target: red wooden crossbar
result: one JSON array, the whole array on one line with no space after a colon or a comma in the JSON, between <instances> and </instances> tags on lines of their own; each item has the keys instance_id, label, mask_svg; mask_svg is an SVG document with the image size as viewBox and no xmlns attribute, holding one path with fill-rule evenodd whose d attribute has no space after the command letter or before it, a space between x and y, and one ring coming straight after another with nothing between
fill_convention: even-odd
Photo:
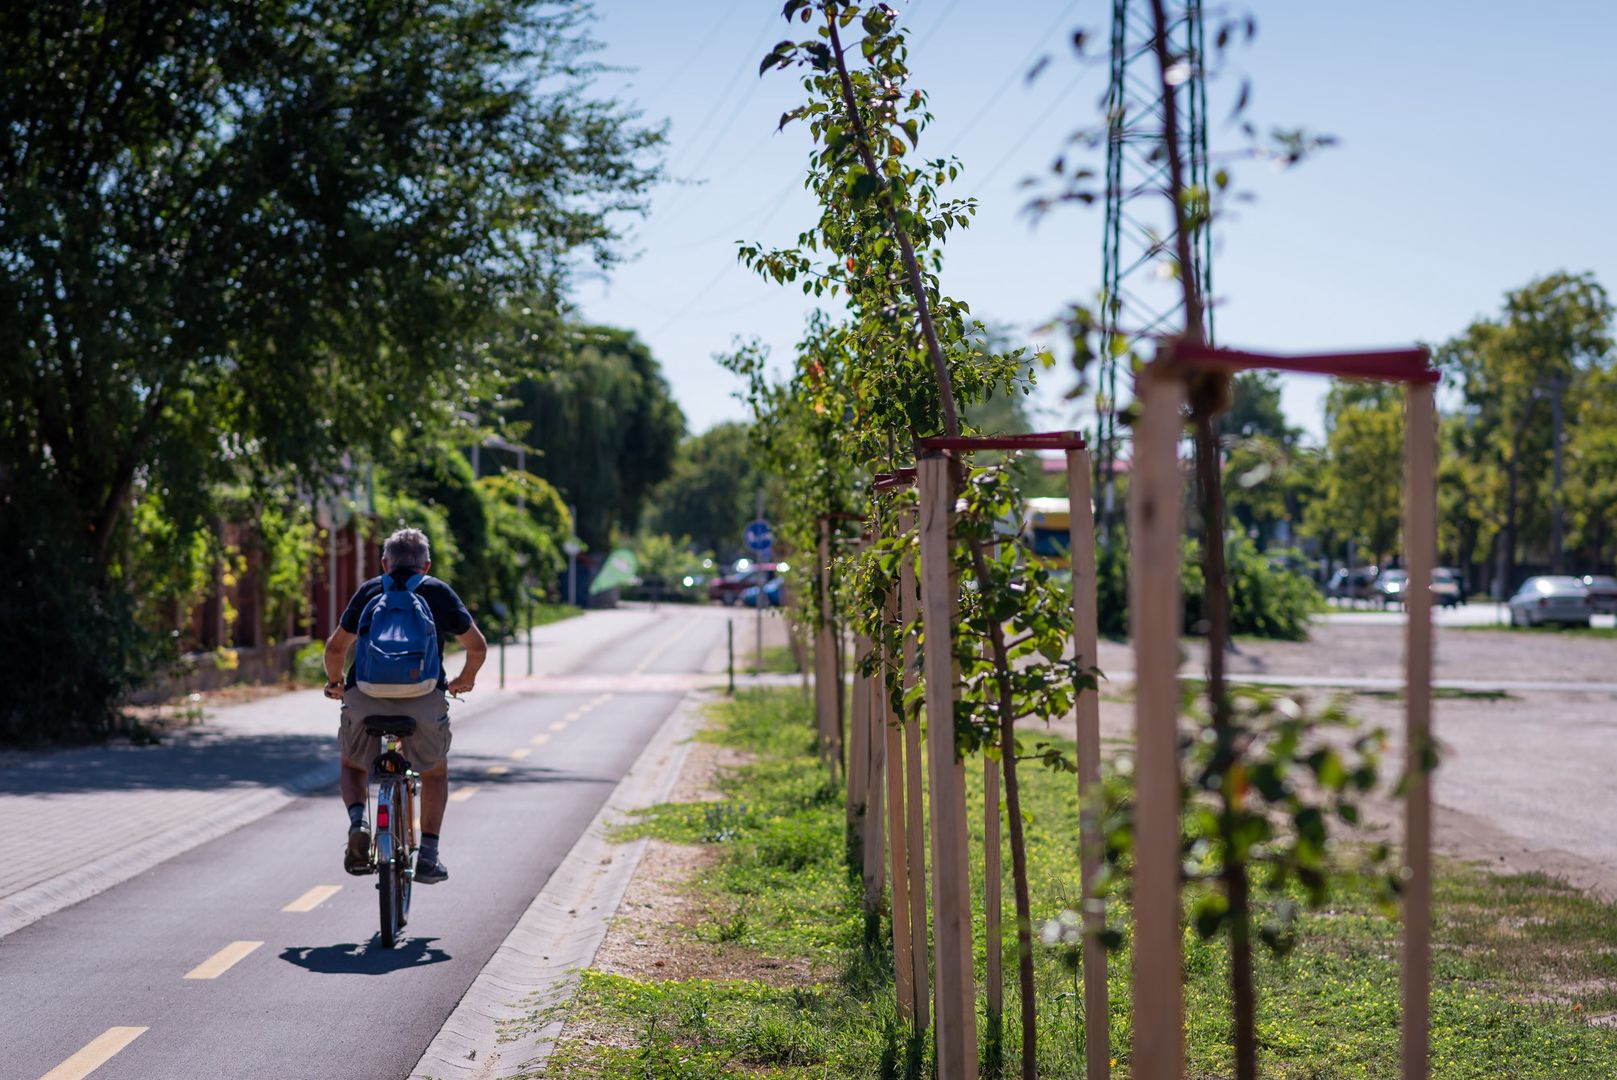
<instances>
[{"instance_id":1,"label":"red wooden crossbar","mask_svg":"<svg viewBox=\"0 0 1617 1080\"><path fill-rule=\"evenodd\" d=\"M879 493L903 487L913 486L916 482L916 469L912 467L897 469L892 472L878 473L873 478L873 490Z\"/></svg>"},{"instance_id":2,"label":"red wooden crossbar","mask_svg":"<svg viewBox=\"0 0 1617 1080\"><path fill-rule=\"evenodd\" d=\"M919 439L916 445L925 450L973 451L978 450L1073 450L1087 448L1082 433L1074 431L1059 432L990 436L939 436Z\"/></svg>"},{"instance_id":3,"label":"red wooden crossbar","mask_svg":"<svg viewBox=\"0 0 1617 1080\"><path fill-rule=\"evenodd\" d=\"M1227 371L1262 369L1382 381L1436 384L1441 374L1430 367L1428 350L1420 348L1359 352L1292 355L1287 356L1213 347L1185 342L1174 346L1170 355L1173 362L1192 366Z\"/></svg>"}]
</instances>

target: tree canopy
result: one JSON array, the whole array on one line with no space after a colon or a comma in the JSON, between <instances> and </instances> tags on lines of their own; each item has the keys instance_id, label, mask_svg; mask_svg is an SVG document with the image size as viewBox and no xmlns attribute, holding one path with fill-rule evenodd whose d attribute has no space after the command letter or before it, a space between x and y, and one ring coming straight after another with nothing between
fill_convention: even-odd
<instances>
[{"instance_id":1,"label":"tree canopy","mask_svg":"<svg viewBox=\"0 0 1617 1080\"><path fill-rule=\"evenodd\" d=\"M671 474L650 496L646 525L653 532L688 538L697 550L714 552L721 557L740 552L743 529L756 513L756 494L766 483L750 444L752 426L738 421L717 424L702 434L686 437L679 445Z\"/></svg>"},{"instance_id":2,"label":"tree canopy","mask_svg":"<svg viewBox=\"0 0 1617 1080\"><path fill-rule=\"evenodd\" d=\"M637 527L647 493L670 474L685 421L650 350L630 331L588 325L569 327L557 343L555 353L538 359L538 369L518 384L508 418L540 456L537 468L577 510L576 530L587 546L598 551L608 547L614 527L630 533Z\"/></svg>"},{"instance_id":3,"label":"tree canopy","mask_svg":"<svg viewBox=\"0 0 1617 1080\"><path fill-rule=\"evenodd\" d=\"M661 136L589 88L594 64L585 1L460 0L425 6L290 0L254 5L213 2L101 6L44 0L10 8L0 22L0 111L0 503L0 559L63 625L123 603L108 587L133 505L156 498L182 541L210 516L218 486L326 488L349 460L366 458L399 430L414 438L444 427L469 400L493 395L514 372L497 367L479 330L502 301L521 294L556 309L578 260L613 261L619 212L636 210L656 170L648 155ZM96 686L95 691L30 707L88 717L101 713L137 658L91 676L64 672L62 681ZM37 593L40 577L60 580L60 595ZM0 641L28 634L22 623L0 627Z\"/></svg>"}]
</instances>

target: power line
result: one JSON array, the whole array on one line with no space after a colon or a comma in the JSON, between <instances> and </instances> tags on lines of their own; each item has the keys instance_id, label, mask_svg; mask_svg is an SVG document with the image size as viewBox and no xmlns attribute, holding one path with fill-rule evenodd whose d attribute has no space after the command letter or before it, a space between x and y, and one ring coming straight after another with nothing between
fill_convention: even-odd
<instances>
[{"instance_id":1,"label":"power line","mask_svg":"<svg viewBox=\"0 0 1617 1080\"><path fill-rule=\"evenodd\" d=\"M695 304L716 287L736 264L730 263L725 266L688 300L671 314L653 333L660 333L692 313ZM801 177L794 177L790 183L781 189L780 197L775 200L767 215L754 228L761 230L771 222L784 204L782 200L792 187L802 184ZM738 102L730 117L699 163L704 163L722 139L723 134L729 130L745 101ZM898 17L898 21L902 21L913 13L925 0L914 0ZM681 189L662 207L664 214L685 189ZM700 246L710 241L719 234L714 233L706 240L683 246ZM723 99L723 95L710 112L709 117L715 114ZM736 81L733 77L725 92L727 94ZM757 52L756 44L750 52ZM752 219L743 217L742 222ZM766 27L765 38L768 32Z\"/></svg>"},{"instance_id":2,"label":"power line","mask_svg":"<svg viewBox=\"0 0 1617 1080\"><path fill-rule=\"evenodd\" d=\"M1049 112L1039 116L1031 126L1019 137L984 175L977 180L970 197L976 197L995 175L1050 118ZM1085 73L1080 71L1064 86L1055 99L1056 104L1063 100L1081 81Z\"/></svg>"},{"instance_id":3,"label":"power line","mask_svg":"<svg viewBox=\"0 0 1617 1080\"><path fill-rule=\"evenodd\" d=\"M916 52L922 49L936 34L946 22L948 17L958 4L960 0L950 0L950 1L922 39L916 42L913 47ZM906 14L912 13L915 7L919 6L922 0L918 0L907 10Z\"/></svg>"},{"instance_id":4,"label":"power line","mask_svg":"<svg viewBox=\"0 0 1617 1080\"><path fill-rule=\"evenodd\" d=\"M648 96L653 99L661 97L666 91L677 83L701 56L745 0L733 0L732 4L721 16L710 21L708 33L696 47L686 52L685 60L673 74L665 78Z\"/></svg>"},{"instance_id":5,"label":"power line","mask_svg":"<svg viewBox=\"0 0 1617 1080\"><path fill-rule=\"evenodd\" d=\"M1044 47L1044 43L1057 31L1079 5L1080 0L1072 0L1040 36L1033 47L1011 71L968 122L956 135L950 155L954 154L967 134L981 121L1015 81L1026 74L1030 64L1039 54Z\"/></svg>"}]
</instances>

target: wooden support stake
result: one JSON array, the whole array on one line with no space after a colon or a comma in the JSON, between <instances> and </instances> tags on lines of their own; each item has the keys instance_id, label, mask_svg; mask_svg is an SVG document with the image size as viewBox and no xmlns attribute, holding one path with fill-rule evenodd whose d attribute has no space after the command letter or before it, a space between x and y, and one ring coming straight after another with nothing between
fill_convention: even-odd
<instances>
[{"instance_id":1,"label":"wooden support stake","mask_svg":"<svg viewBox=\"0 0 1617 1080\"><path fill-rule=\"evenodd\" d=\"M818 551L819 565L819 617L815 640L815 692L816 714L821 756L835 777L836 770L832 754L834 723L834 712L837 707L837 693L835 683L837 675L836 640L832 625L830 558L830 520L822 519L819 524L820 530Z\"/></svg>"},{"instance_id":2,"label":"wooden support stake","mask_svg":"<svg viewBox=\"0 0 1617 1080\"><path fill-rule=\"evenodd\" d=\"M911 927L910 864L906 820L904 733L899 714L893 708L887 678L904 678L899 665L906 648L897 654L884 650L884 678L879 681L880 714L886 751L885 776L887 792L887 847L892 895L891 911L896 985L899 1018L906 1024L915 1025L917 1012L915 1005L915 973ZM900 608L899 595L895 592L887 597L883 620L889 628L899 623Z\"/></svg>"},{"instance_id":3,"label":"wooden support stake","mask_svg":"<svg viewBox=\"0 0 1617 1080\"><path fill-rule=\"evenodd\" d=\"M949 473L949 459L938 453L919 460L921 565L920 570L931 823L935 972L937 981L935 1047L939 1080L966 1080L977 1075L978 1064L964 768L956 747L954 714L956 667L951 641L958 600L951 556L951 523L955 498Z\"/></svg>"},{"instance_id":4,"label":"wooden support stake","mask_svg":"<svg viewBox=\"0 0 1617 1080\"><path fill-rule=\"evenodd\" d=\"M1002 863L999 761L984 753L984 893L985 903L986 1009L991 1040L997 1042L1002 1053L1003 1045L1003 1002Z\"/></svg>"},{"instance_id":5,"label":"wooden support stake","mask_svg":"<svg viewBox=\"0 0 1617 1080\"><path fill-rule=\"evenodd\" d=\"M1179 772L1177 752L1179 591L1181 482L1177 453L1186 394L1183 382L1153 365L1142 374L1136 387L1143 409L1136 425L1130 497L1130 611L1136 678L1136 789L1134 911L1133 1080L1182 1080L1184 1059L1179 835Z\"/></svg>"},{"instance_id":6,"label":"wooden support stake","mask_svg":"<svg viewBox=\"0 0 1617 1080\"><path fill-rule=\"evenodd\" d=\"M885 841L885 806L883 781L886 758L886 728L883 701L885 696L882 678L878 676L865 679L867 733L865 737L867 752L864 817L863 822L863 870L866 912L880 913L886 882L884 853Z\"/></svg>"},{"instance_id":7,"label":"wooden support stake","mask_svg":"<svg viewBox=\"0 0 1617 1080\"><path fill-rule=\"evenodd\" d=\"M914 1022L917 1031L925 1031L929 1025L931 1010L931 983L929 963L928 880L926 869L925 813L921 730L921 706L912 708L906 704L902 717L906 795L905 804L905 844L909 862L910 927L914 996ZM907 628L916 623L918 595L915 558L911 555L901 562L899 589L899 616L906 628L902 651L902 678L906 696L915 687L919 677L917 638ZM916 511L907 509L900 513L899 530L906 535L916 525Z\"/></svg>"},{"instance_id":8,"label":"wooden support stake","mask_svg":"<svg viewBox=\"0 0 1617 1080\"><path fill-rule=\"evenodd\" d=\"M1096 894L1096 883L1101 869L1104 845L1100 830L1100 756L1099 689L1081 689L1076 700L1080 854L1083 935L1084 1025L1086 1057L1086 1080L1108 1080L1110 1070L1109 1007L1106 952L1100 937L1105 925L1104 900ZM1072 563L1075 656L1081 668L1094 669L1098 664L1097 570L1090 462L1087 450L1077 449L1066 453L1069 500L1069 547Z\"/></svg>"},{"instance_id":9,"label":"wooden support stake","mask_svg":"<svg viewBox=\"0 0 1617 1080\"><path fill-rule=\"evenodd\" d=\"M854 640L854 662L845 795L847 841L860 844L860 871L864 885L865 903L869 903L869 884L865 869L869 861L864 852L866 811L869 779L868 720L869 696L866 677L861 673L859 665L869 649L869 640L861 634L856 634Z\"/></svg>"},{"instance_id":10,"label":"wooden support stake","mask_svg":"<svg viewBox=\"0 0 1617 1080\"><path fill-rule=\"evenodd\" d=\"M1430 584L1436 557L1436 423L1433 385L1411 384L1407 390L1405 463L1406 467L1404 548L1409 586L1406 591L1406 732L1407 774L1404 855L1402 1001L1402 1080L1425 1080L1429 1073L1429 1003L1431 968L1431 803L1429 767L1432 761L1431 690L1433 655Z\"/></svg>"}]
</instances>

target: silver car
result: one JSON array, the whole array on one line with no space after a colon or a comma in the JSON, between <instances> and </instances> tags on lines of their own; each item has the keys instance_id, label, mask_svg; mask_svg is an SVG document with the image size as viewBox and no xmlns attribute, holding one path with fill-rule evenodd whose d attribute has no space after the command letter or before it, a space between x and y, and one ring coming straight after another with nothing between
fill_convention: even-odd
<instances>
[{"instance_id":1,"label":"silver car","mask_svg":"<svg viewBox=\"0 0 1617 1080\"><path fill-rule=\"evenodd\" d=\"M1511 626L1535 626L1549 622L1588 627L1592 610L1587 588L1578 578L1567 576L1535 576L1526 580L1518 591L1508 602Z\"/></svg>"},{"instance_id":2,"label":"silver car","mask_svg":"<svg viewBox=\"0 0 1617 1080\"><path fill-rule=\"evenodd\" d=\"M1582 582L1588 590L1592 612L1598 613L1617 614L1617 578L1606 575L1590 575L1582 578Z\"/></svg>"}]
</instances>

